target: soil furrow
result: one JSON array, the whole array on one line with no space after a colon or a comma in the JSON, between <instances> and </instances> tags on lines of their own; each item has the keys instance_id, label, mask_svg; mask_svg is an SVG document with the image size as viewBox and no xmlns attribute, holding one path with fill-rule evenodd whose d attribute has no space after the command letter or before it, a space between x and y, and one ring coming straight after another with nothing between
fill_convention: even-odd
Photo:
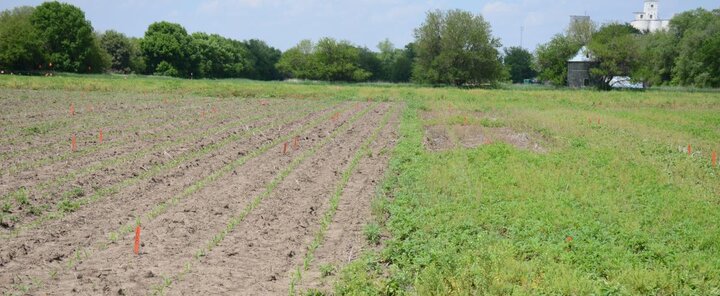
<instances>
[{"instance_id":1,"label":"soil furrow","mask_svg":"<svg viewBox=\"0 0 720 296\"><path fill-rule=\"evenodd\" d=\"M163 109L159 112L165 115L139 125L132 124L128 126L128 120L117 120L122 122L121 126L111 127L83 122L76 123L69 132L55 133L53 137L42 136L53 142L53 149L12 153L18 155L7 160L7 165L0 173L4 178L10 175L25 175L34 173L32 170L54 165L73 164L73 161L84 161L87 155L93 156L97 152L104 153L113 148L120 150L127 150L132 149L142 143L160 141L168 136L191 127L190 130L201 130L205 126L212 126L232 117L231 113L223 112L219 114L211 114L209 109L207 115L201 118L198 110L200 106L190 106L187 110ZM74 152L69 151L70 135L75 134L78 141L78 150ZM97 138L98 128L104 128L105 139L103 145L97 145ZM133 116L131 123L138 122L143 122L143 118L137 118L130 113L126 113L125 118ZM247 107L257 110L258 106L250 104L243 106L234 106L234 108Z\"/></svg>"},{"instance_id":2,"label":"soil furrow","mask_svg":"<svg viewBox=\"0 0 720 296\"><path fill-rule=\"evenodd\" d=\"M320 214L328 207L328 197L332 191L334 185L341 177L342 168L347 164L365 139L370 135L389 105L383 104L334 141L320 150L315 156L292 171L277 187L275 191L268 196L229 233L225 239L206 256L201 258L192 271L182 276L188 281L179 281L170 287L169 294L199 294L204 293L219 294L275 295L287 293L290 271L300 262L303 249L312 239L312 235L317 229Z\"/></svg>"},{"instance_id":3,"label":"soil furrow","mask_svg":"<svg viewBox=\"0 0 720 296\"><path fill-rule=\"evenodd\" d=\"M141 215L146 231L144 237L148 240L152 239L153 231L154 228L174 227L172 224L168 225L163 219L167 217L171 217L179 211L184 214L184 211L173 205L178 203L181 205L185 204L182 198L174 202L169 203L164 206L156 207L143 211L147 214ZM109 245L107 249L98 251L95 255L75 266L76 271L85 268L97 266L97 262L106 262L100 265L107 266L108 256L127 255L127 250L124 244L113 243ZM224 188L227 182L223 182L223 179L212 179L210 174L208 180L204 179L198 182L208 182L206 190L203 184L194 184L187 188L191 188L204 187L194 191L189 191L189 196L183 197L191 200L199 200L200 203L211 201L202 197L206 194L200 194L214 188ZM267 160L259 160L255 158L250 161L254 164L247 163L234 171L245 170L250 173L256 172L258 164L264 164ZM263 137L266 142L276 138L284 138L283 134L293 135L296 132L291 132L298 129L290 127L286 127L281 129L277 135L268 135ZM63 283L67 283L68 277L73 281L77 281L76 277L72 274L67 274L59 277L57 281L52 281L51 284L57 283L61 286L51 288L51 292L64 287ZM226 164L224 168L217 168L213 171L220 171L219 176L226 174L229 176L235 176L231 166L228 171ZM300 130L311 128L319 123L326 122L329 115L322 117L315 123L306 124ZM108 278L102 277L105 281L109 280L120 279L119 275L122 271L114 267L112 272L117 274ZM160 211L159 219L154 219L151 214L159 209L165 209L170 207L171 211L167 213ZM258 154L258 156L267 158L267 155L274 158L278 152L273 150ZM129 223L129 231L120 234L119 237L124 238L133 228L134 223ZM82 283L73 286L81 291L86 290ZM96 278L93 276L81 276L86 279L91 279ZM236 158L239 155L249 155L252 153L249 152L235 155ZM272 142L268 147L275 147L278 143ZM96 269L92 269L88 272L98 272ZM127 262L118 262L118 264L124 264ZM161 235L166 232L160 230ZM203 223L199 220L194 223ZM239 159L245 158L244 156L240 156ZM242 161L238 165L243 165ZM287 154L285 158L290 157ZM151 225L157 225L153 228ZM318 135L322 136L322 132ZM209 195L214 196L214 194Z\"/></svg>"},{"instance_id":4,"label":"soil furrow","mask_svg":"<svg viewBox=\"0 0 720 296\"><path fill-rule=\"evenodd\" d=\"M43 231L34 231L23 235L25 244L12 248L12 250L35 247L32 253L21 256L25 261L12 260L2 274L14 274L15 270L24 272L20 278L3 278L0 283L16 284L21 282L24 286L38 278L43 278L45 283L55 270L63 270L63 265L74 265L79 262L70 255L79 250L92 254L98 247L107 242L106 235L119 229L138 218L140 214L148 212L158 204L180 194L189 188L197 186L198 179L211 174L239 156L250 153L268 141L288 130L293 130L311 120L332 110L325 110L295 122L278 127L272 127L252 137L247 141L233 141L231 147L225 147L219 154L210 155L208 159L195 159L189 163L176 168L159 177L159 182L143 182L124 190L115 197L94 205L93 209L70 215L60 223L56 221L47 225ZM34 241L38 233L45 241ZM87 259L85 254L78 259ZM93 250L85 249L92 246Z\"/></svg>"},{"instance_id":5,"label":"soil furrow","mask_svg":"<svg viewBox=\"0 0 720 296\"><path fill-rule=\"evenodd\" d=\"M48 186L61 184L66 182L63 186L51 187L54 191L44 192L45 188L38 188L36 193L40 199L38 202L54 204L61 198L81 187L86 194L94 194L107 195L121 188L112 188L121 183L130 178L146 175L146 179L154 176L146 172L160 173L163 167L170 167L173 162L197 151L194 147L211 148L225 142L243 132L256 126L261 127L269 122L268 114L261 114L246 120L240 120L225 126L215 127L197 135L190 135L171 142L169 144L181 144L181 146L163 145L139 150L133 153L122 155L116 158L102 161L86 170L80 169L70 173L65 177L59 178L57 182L51 182ZM114 168L102 166L103 163L112 165L121 164L120 168ZM10 233L15 233L26 226L21 226ZM154 147L163 150L155 151ZM37 218L42 220L44 216Z\"/></svg>"},{"instance_id":6,"label":"soil furrow","mask_svg":"<svg viewBox=\"0 0 720 296\"><path fill-rule=\"evenodd\" d=\"M309 266L302 266L299 282L295 287L295 291L303 295L312 291L318 291L331 295L335 278L335 272L341 270L343 266L356 259L365 251L376 246L371 245L364 234L364 228L371 220L371 205L384 176L392 151L398 138L399 115L403 110L392 114L388 124L380 133L377 140L370 145L370 156L362 159L359 163L355 173L349 179L338 202L336 211L320 245L313 253ZM331 268L331 274L323 274L322 266Z\"/></svg>"}]
</instances>

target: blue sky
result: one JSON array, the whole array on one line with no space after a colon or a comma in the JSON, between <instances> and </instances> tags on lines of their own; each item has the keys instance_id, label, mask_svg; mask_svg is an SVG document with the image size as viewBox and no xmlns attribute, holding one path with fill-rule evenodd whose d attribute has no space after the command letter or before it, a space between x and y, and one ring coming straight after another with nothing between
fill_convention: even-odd
<instances>
[{"instance_id":1,"label":"blue sky","mask_svg":"<svg viewBox=\"0 0 720 296\"><path fill-rule=\"evenodd\" d=\"M643 0L490 0L334 0L163 0L65 0L83 9L97 31L113 29L131 36L141 37L151 22L163 20L180 23L190 32L199 31L218 34L239 40L257 38L283 50L293 46L301 39L316 39L327 36L345 40L374 49L379 41L389 38L398 48L413 40L413 29L422 23L426 11L436 9L462 9L482 14L491 25L495 36L499 38L504 46L515 46L520 44L520 26L524 27L523 45L531 50L566 28L570 15L590 15L598 24L613 21L630 22L633 18L633 12L642 10ZM673 14L700 7L711 9L720 8L718 0L661 0L660 5L660 17L670 18ZM0 11L20 5L38 5L43 0L0 0Z\"/></svg>"}]
</instances>

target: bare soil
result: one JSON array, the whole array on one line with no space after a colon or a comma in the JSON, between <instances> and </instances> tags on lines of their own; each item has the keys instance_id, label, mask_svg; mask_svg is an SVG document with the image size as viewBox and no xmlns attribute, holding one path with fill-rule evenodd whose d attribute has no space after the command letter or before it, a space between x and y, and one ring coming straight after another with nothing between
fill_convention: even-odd
<instances>
[{"instance_id":1,"label":"bare soil","mask_svg":"<svg viewBox=\"0 0 720 296\"><path fill-rule=\"evenodd\" d=\"M25 293L43 295L119 295L147 294L161 287L166 277L175 279L165 291L170 294L287 294L291 272L301 260L319 225L320 214L328 207L328 200L344 168L390 107L390 103L343 103L312 112L288 123L269 127L163 171L150 178L137 178L148 169L191 152L293 115L294 111L283 111L276 115L183 143L165 151L159 151L105 167L93 173L81 176L57 188L44 189L40 195L49 197L46 204L58 202L60 193L79 185L88 194L109 187L116 187L117 191L16 235L3 237L0 246L0 293ZM387 164L387 151L396 139L397 114L373 146L373 157L364 159L350 181L328 235L327 245L360 250L368 245L361 238L362 226L369 217L369 203ZM257 207L253 209L221 243L193 265L186 277L174 278L185 271L185 262L192 262L197 250L201 249L259 194L294 160L347 122L351 129L339 134L292 170ZM128 154L138 150L117 148L97 151L85 161L71 161L58 168L56 164L31 170L30 177L8 178L14 187L25 186L32 189L34 185L61 175L56 170L79 171L104 159ZM133 233L124 230L138 218L142 220L142 248L139 256L132 253ZM301 130L297 148L291 140L287 153L283 154L283 144L274 145L266 150L258 150L282 137ZM205 179L247 155L253 156L212 181ZM318 260L334 261L336 256L322 247L318 252ZM347 121L359 111L356 107L372 109L352 124ZM23 217L17 225L33 222L33 217ZM282 103L266 105L262 106L282 110ZM165 205L157 216L148 216L161 205ZM203 124L187 132L202 133ZM229 124L240 118L235 117L219 124ZM313 279L303 285L321 285ZM174 117L164 124L171 124L181 119ZM337 119L321 119L338 113ZM146 143L133 149L141 149L154 143ZM6 116L3 120L13 120L21 117ZM194 188L201 188L188 195L183 194ZM123 187L127 180L137 180Z\"/></svg>"}]
</instances>

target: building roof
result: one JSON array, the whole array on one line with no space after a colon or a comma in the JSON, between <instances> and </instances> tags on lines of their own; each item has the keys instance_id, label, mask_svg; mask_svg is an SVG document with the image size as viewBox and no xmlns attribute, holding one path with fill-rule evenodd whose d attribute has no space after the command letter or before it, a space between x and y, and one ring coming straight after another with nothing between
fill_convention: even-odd
<instances>
[{"instance_id":1,"label":"building roof","mask_svg":"<svg viewBox=\"0 0 720 296\"><path fill-rule=\"evenodd\" d=\"M590 62L594 61L594 59L591 54L589 50L586 46L583 46L578 52L575 57L571 58L573 59L568 60L568 62Z\"/></svg>"}]
</instances>

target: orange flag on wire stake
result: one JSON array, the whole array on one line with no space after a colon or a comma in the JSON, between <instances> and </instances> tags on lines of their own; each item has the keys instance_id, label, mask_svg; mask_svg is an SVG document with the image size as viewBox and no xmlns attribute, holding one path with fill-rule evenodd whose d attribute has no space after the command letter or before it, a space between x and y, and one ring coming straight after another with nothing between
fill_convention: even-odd
<instances>
[{"instance_id":1,"label":"orange flag on wire stake","mask_svg":"<svg viewBox=\"0 0 720 296\"><path fill-rule=\"evenodd\" d=\"M139 224L138 226L136 226L135 234L134 247L134 253L137 255L139 255L140 242L140 235L141 229Z\"/></svg>"}]
</instances>

